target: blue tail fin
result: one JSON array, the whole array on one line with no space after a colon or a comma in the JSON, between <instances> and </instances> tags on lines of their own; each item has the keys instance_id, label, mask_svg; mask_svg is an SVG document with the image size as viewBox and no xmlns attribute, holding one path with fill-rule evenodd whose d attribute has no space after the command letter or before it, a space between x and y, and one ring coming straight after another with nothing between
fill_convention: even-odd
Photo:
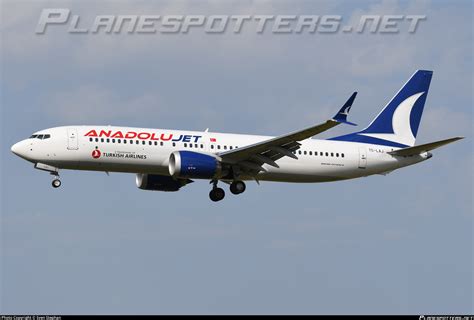
<instances>
[{"instance_id":1,"label":"blue tail fin","mask_svg":"<svg viewBox=\"0 0 474 320\"><path fill-rule=\"evenodd\" d=\"M422 114L433 72L425 70L418 70L412 76L370 124L368 127L359 132L333 138L329 140L349 141L401 147L414 146Z\"/></svg>"}]
</instances>

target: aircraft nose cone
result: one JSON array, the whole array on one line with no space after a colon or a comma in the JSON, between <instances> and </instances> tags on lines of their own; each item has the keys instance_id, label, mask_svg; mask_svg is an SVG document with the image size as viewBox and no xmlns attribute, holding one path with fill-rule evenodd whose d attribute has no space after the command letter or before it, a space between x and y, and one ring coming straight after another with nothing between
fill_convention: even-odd
<instances>
[{"instance_id":1,"label":"aircraft nose cone","mask_svg":"<svg viewBox=\"0 0 474 320\"><path fill-rule=\"evenodd\" d=\"M11 148L12 153L24 159L28 160L27 153L28 148L27 147L26 141L21 141L19 142L14 144Z\"/></svg>"},{"instance_id":2,"label":"aircraft nose cone","mask_svg":"<svg viewBox=\"0 0 474 320\"><path fill-rule=\"evenodd\" d=\"M15 154L16 155L20 156L20 143L18 142L19 143L14 143L16 144L12 145L11 150L11 152Z\"/></svg>"},{"instance_id":3,"label":"aircraft nose cone","mask_svg":"<svg viewBox=\"0 0 474 320\"><path fill-rule=\"evenodd\" d=\"M32 152L31 154L32 148L30 144L29 140L23 140L19 142L18 142L11 146L11 152L17 156L26 160L29 161L33 162L34 160Z\"/></svg>"}]
</instances>

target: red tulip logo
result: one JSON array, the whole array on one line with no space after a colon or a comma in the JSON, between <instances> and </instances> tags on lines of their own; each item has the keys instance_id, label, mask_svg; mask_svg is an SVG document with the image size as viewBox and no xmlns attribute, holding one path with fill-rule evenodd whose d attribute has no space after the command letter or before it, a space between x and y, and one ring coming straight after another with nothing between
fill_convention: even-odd
<instances>
[{"instance_id":1,"label":"red tulip logo","mask_svg":"<svg viewBox=\"0 0 474 320\"><path fill-rule=\"evenodd\" d=\"M92 156L94 159L98 159L101 155L101 152L100 151L96 149L97 150L93 150L92 155Z\"/></svg>"}]
</instances>

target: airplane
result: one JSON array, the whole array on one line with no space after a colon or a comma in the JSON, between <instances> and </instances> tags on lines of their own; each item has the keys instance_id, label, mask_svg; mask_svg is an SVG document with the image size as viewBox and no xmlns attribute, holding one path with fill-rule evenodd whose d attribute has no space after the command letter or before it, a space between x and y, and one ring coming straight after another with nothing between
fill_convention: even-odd
<instances>
[{"instance_id":1,"label":"airplane","mask_svg":"<svg viewBox=\"0 0 474 320\"><path fill-rule=\"evenodd\" d=\"M246 188L245 181L271 181L300 183L327 182L358 178L376 174L385 175L397 169L415 164L432 158L431 150L464 138L457 137L415 146L415 141L433 72L426 70L417 70L366 128L356 132L322 140L311 138L340 124L356 125L346 119L358 92L353 93L334 117L322 123L276 137L210 132L207 128L204 132L161 129L150 129L112 126L66 126L50 128L36 132L28 138L13 145L10 150L16 155L34 164L36 169L49 172L55 177L51 184L55 188L60 187L59 171L65 169L132 173L136 174L136 186L143 190L166 191L176 191L197 179L208 180L213 185L208 197L215 202L225 198L225 190L217 186L219 181L230 185L230 192L236 195L243 193Z\"/></svg>"}]
</instances>

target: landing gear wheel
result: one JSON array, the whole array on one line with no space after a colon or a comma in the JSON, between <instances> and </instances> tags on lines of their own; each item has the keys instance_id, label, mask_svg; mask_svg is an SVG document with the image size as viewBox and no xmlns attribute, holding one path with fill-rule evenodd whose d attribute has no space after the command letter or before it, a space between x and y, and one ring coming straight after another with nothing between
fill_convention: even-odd
<instances>
[{"instance_id":1,"label":"landing gear wheel","mask_svg":"<svg viewBox=\"0 0 474 320\"><path fill-rule=\"evenodd\" d=\"M215 202L222 200L225 196L225 191L221 188L214 188L210 191L209 195L210 199Z\"/></svg>"},{"instance_id":2,"label":"landing gear wheel","mask_svg":"<svg viewBox=\"0 0 474 320\"><path fill-rule=\"evenodd\" d=\"M61 186L61 181L58 179L54 179L52 182L52 186L55 188L57 188Z\"/></svg>"},{"instance_id":3,"label":"landing gear wheel","mask_svg":"<svg viewBox=\"0 0 474 320\"><path fill-rule=\"evenodd\" d=\"M244 182L240 181L233 181L230 186L230 190L232 193L236 195L244 192L246 188L246 186Z\"/></svg>"}]
</instances>

